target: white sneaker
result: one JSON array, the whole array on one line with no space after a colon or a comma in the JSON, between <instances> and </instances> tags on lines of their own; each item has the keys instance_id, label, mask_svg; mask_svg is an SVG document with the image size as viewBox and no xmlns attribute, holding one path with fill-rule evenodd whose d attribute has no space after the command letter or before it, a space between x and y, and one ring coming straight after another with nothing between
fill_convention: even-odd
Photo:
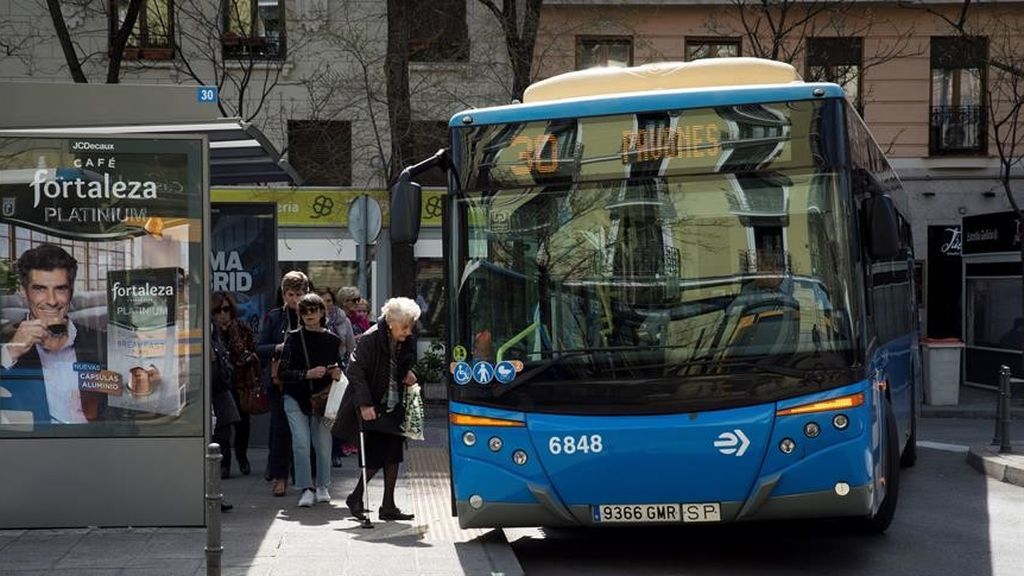
<instances>
[{"instance_id":1,"label":"white sneaker","mask_svg":"<svg viewBox=\"0 0 1024 576\"><path fill-rule=\"evenodd\" d=\"M327 487L317 487L315 498L317 503L329 503L331 500L331 496Z\"/></svg>"},{"instance_id":2,"label":"white sneaker","mask_svg":"<svg viewBox=\"0 0 1024 576\"><path fill-rule=\"evenodd\" d=\"M313 489L305 489L302 494L298 503L298 507L309 507L313 506L315 497Z\"/></svg>"}]
</instances>

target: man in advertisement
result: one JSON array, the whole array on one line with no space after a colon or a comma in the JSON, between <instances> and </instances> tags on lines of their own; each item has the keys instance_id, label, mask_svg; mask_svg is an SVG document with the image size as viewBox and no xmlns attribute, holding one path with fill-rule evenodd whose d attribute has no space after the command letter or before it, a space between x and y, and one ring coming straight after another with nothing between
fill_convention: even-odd
<instances>
[{"instance_id":1,"label":"man in advertisement","mask_svg":"<svg viewBox=\"0 0 1024 576\"><path fill-rule=\"evenodd\" d=\"M85 326L76 325L69 316L78 266L77 260L60 247L50 244L42 244L24 252L17 261L17 272L20 289L28 307L28 316L3 335L4 344L0 348L0 383L8 392L2 402L5 410L31 411L35 423L82 424L100 417L106 404L104 393L79 390L79 372L95 373L105 361L105 338Z\"/></svg>"}]
</instances>

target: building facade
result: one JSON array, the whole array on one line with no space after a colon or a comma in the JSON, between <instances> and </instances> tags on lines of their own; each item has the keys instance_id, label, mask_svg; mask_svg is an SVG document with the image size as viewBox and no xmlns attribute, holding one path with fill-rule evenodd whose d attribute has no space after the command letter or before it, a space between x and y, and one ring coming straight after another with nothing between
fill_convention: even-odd
<instances>
[{"instance_id":1,"label":"building facade","mask_svg":"<svg viewBox=\"0 0 1024 576\"><path fill-rule=\"evenodd\" d=\"M961 292L941 289L948 279L929 274L929 236L952 246L963 216L1008 210L1010 206L998 178L1009 124L995 122L1014 102L1002 92L1007 82L990 63L999 60L1024 63L1018 39L1024 30L1024 3L1014 1L970 6L969 17L956 27L962 3L936 1L909 3L847 1L834 3L785 1L767 4L745 0L657 0L623 3L616 0L546 0L542 7L532 70L533 80L596 65L636 65L649 62L727 56L768 57L793 63L806 79L841 83L906 184L923 293L919 300L938 312L923 314L932 335L962 337ZM389 20L386 0L145 0L127 43L118 81L125 83L181 83L218 86L221 112L257 124L287 156L311 190L309 203L321 196L332 200L333 215L282 226L279 250L281 265L308 270L329 284L355 284L355 246L342 223L343 203L362 190L383 199L392 160L388 122L386 63ZM480 0L407 2L409 81L412 127L407 135L418 158L426 156L444 144L446 122L457 110L510 102L512 77L502 31L493 12ZM69 81L72 76L44 1L13 0L0 7L0 80ZM96 83L109 77L107 52L129 7L129 0L83 0L63 3L62 19L82 61L82 76ZM417 249L421 277L431 279L435 314L440 312L440 230L428 221ZM278 194L280 215L316 210ZM385 294L386 276L377 273L374 296ZM425 185L444 185L441 172L425 177ZM1020 170L1013 170L1010 185L1019 186ZM219 194L240 199L238 191Z\"/></svg>"}]
</instances>

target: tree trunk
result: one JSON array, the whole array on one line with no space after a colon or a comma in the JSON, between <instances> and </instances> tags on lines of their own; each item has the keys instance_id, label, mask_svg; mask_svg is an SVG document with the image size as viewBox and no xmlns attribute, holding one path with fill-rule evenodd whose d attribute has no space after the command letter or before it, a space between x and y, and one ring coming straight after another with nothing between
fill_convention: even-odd
<instances>
[{"instance_id":1,"label":"tree trunk","mask_svg":"<svg viewBox=\"0 0 1024 576\"><path fill-rule=\"evenodd\" d=\"M409 17L413 0L387 0L388 35L385 71L387 82L387 94L391 148L391 159L389 165L389 187L400 173L413 159L413 144L411 136L411 112L408 65ZM415 261L412 243L392 243L390 256L391 266L391 285L390 296L416 297L415 278Z\"/></svg>"},{"instance_id":2,"label":"tree trunk","mask_svg":"<svg viewBox=\"0 0 1024 576\"><path fill-rule=\"evenodd\" d=\"M121 66L125 49L139 14L143 0L131 0L126 13L125 20L117 30L116 35L112 38L108 58L108 70L106 82L112 84L119 83ZM117 18L116 9L111 7L111 28L117 25Z\"/></svg>"},{"instance_id":3,"label":"tree trunk","mask_svg":"<svg viewBox=\"0 0 1024 576\"><path fill-rule=\"evenodd\" d=\"M387 96L390 128L391 158L389 166L389 185L394 182L401 170L413 160L413 149L411 135L411 110L408 65L409 24L408 19L411 9L411 0L387 0L388 37L385 70L387 81Z\"/></svg>"},{"instance_id":4,"label":"tree trunk","mask_svg":"<svg viewBox=\"0 0 1024 576\"><path fill-rule=\"evenodd\" d=\"M81 64L74 47L62 13L59 0L47 0L47 4L54 26L55 32L61 46L73 80L77 83L88 83L81 66Z\"/></svg>"},{"instance_id":5,"label":"tree trunk","mask_svg":"<svg viewBox=\"0 0 1024 576\"><path fill-rule=\"evenodd\" d=\"M540 15L543 0L526 0L523 22L521 33L512 38L507 38L508 42L515 41L515 46L509 43L509 54L512 59L513 75L513 92L516 98L521 99L524 91L530 84L531 80L532 62L534 55Z\"/></svg>"}]
</instances>

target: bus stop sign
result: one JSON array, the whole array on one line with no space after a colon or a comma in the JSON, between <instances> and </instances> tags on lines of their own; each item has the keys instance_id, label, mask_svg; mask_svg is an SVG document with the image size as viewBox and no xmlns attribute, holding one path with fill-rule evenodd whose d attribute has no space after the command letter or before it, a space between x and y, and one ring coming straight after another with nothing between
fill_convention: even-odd
<instances>
[{"instance_id":1,"label":"bus stop sign","mask_svg":"<svg viewBox=\"0 0 1024 576\"><path fill-rule=\"evenodd\" d=\"M382 213L379 203L368 195L360 195L355 198L349 206L347 218L349 231L357 244L366 245L373 244L377 239L380 233L382 224Z\"/></svg>"}]
</instances>

